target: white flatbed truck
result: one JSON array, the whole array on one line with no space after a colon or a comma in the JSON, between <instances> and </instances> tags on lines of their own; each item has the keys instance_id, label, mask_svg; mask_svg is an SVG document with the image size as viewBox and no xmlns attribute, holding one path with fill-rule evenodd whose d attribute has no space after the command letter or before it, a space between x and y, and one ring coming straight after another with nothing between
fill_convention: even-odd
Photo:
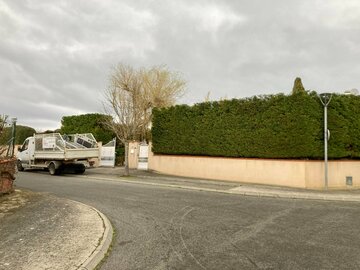
<instances>
[{"instance_id":1,"label":"white flatbed truck","mask_svg":"<svg viewBox=\"0 0 360 270\"><path fill-rule=\"evenodd\" d=\"M89 159L99 157L99 149L96 141L92 133L67 135L62 135L59 133L49 133L47 134L34 134L33 136L26 139L21 147L19 147L17 155L17 164L18 170L41 168L49 170L50 175L55 175L60 173L65 170L71 170L77 173L84 173L87 166L89 166Z\"/></svg>"}]
</instances>

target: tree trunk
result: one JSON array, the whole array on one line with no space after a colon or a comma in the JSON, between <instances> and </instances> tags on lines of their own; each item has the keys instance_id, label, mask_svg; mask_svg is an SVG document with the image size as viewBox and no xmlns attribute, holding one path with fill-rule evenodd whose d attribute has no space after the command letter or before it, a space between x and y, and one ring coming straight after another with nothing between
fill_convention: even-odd
<instances>
[{"instance_id":1,"label":"tree trunk","mask_svg":"<svg viewBox=\"0 0 360 270\"><path fill-rule=\"evenodd\" d=\"M124 176L129 176L129 162L128 157L129 147L129 143L127 140L124 145L125 147L125 158L124 162L125 168Z\"/></svg>"}]
</instances>

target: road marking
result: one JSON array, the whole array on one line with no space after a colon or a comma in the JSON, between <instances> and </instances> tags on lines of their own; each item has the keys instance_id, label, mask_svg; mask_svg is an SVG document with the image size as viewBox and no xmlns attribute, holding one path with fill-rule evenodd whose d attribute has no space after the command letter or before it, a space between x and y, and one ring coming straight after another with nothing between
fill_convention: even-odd
<instances>
[{"instance_id":1,"label":"road marking","mask_svg":"<svg viewBox=\"0 0 360 270\"><path fill-rule=\"evenodd\" d=\"M182 215L180 225L180 238L184 247L187 252L195 261L202 269L206 269L207 268L200 263L189 249L186 244L182 234L183 223L186 216L194 210L194 208L190 208L187 212Z\"/></svg>"}]
</instances>

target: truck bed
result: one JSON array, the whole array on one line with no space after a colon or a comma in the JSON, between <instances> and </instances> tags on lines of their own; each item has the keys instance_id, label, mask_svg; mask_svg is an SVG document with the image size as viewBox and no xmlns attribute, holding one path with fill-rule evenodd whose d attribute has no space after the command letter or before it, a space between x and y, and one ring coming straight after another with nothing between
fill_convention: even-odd
<instances>
[{"instance_id":1,"label":"truck bed","mask_svg":"<svg viewBox=\"0 0 360 270\"><path fill-rule=\"evenodd\" d=\"M58 151L54 150L55 151L35 151L34 154L34 158L37 159L41 159L62 160L71 160L82 159L95 158L99 157L99 149L97 148L88 148L86 149L65 149L63 152L62 150Z\"/></svg>"},{"instance_id":2,"label":"truck bed","mask_svg":"<svg viewBox=\"0 0 360 270\"><path fill-rule=\"evenodd\" d=\"M96 145L96 141L92 134L79 134L64 136L58 133L53 133L49 134L35 134L35 144L34 159L43 160L82 160L91 158L95 158L99 157L99 149Z\"/></svg>"}]
</instances>

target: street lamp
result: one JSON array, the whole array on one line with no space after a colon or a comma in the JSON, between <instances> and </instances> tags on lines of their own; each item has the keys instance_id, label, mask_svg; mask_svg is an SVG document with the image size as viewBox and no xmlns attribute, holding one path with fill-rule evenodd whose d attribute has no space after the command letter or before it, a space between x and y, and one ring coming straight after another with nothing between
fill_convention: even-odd
<instances>
[{"instance_id":1,"label":"street lamp","mask_svg":"<svg viewBox=\"0 0 360 270\"><path fill-rule=\"evenodd\" d=\"M329 135L329 131L327 127L327 109L328 105L330 102L332 97L332 93L323 93L319 95L320 100L324 107L324 153L325 173L325 189L328 189L328 145Z\"/></svg>"},{"instance_id":2,"label":"street lamp","mask_svg":"<svg viewBox=\"0 0 360 270\"><path fill-rule=\"evenodd\" d=\"M14 154L15 143L16 129L16 124L17 118L14 117L10 119L12 125L12 129L11 138L9 142L9 148L8 146L7 156L12 157Z\"/></svg>"}]
</instances>

